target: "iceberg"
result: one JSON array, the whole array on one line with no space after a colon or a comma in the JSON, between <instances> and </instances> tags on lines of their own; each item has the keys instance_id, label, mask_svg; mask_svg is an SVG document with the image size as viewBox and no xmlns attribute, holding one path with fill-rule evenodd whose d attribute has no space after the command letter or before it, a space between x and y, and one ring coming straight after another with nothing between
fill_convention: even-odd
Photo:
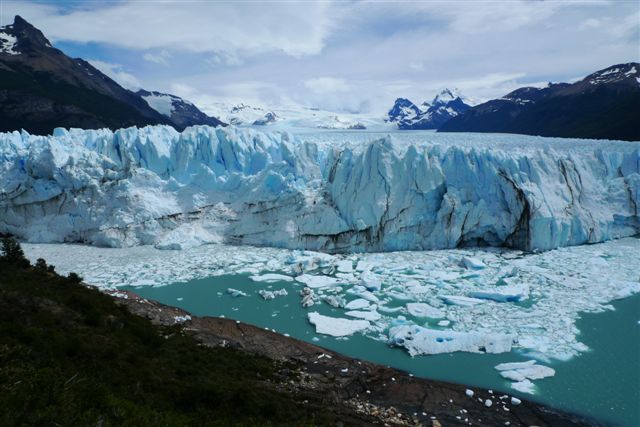
<instances>
[{"instance_id":1,"label":"iceberg","mask_svg":"<svg viewBox=\"0 0 640 427\"><path fill-rule=\"evenodd\" d=\"M316 327L316 333L339 337L351 335L356 332L362 331L370 327L370 322L366 320L353 320L341 318L336 318L322 315L316 312L308 313L309 322Z\"/></svg>"},{"instance_id":2,"label":"iceberg","mask_svg":"<svg viewBox=\"0 0 640 427\"><path fill-rule=\"evenodd\" d=\"M431 306L425 303L407 303L406 306L408 313L415 317L439 319L445 317L445 311L439 309Z\"/></svg>"},{"instance_id":3,"label":"iceberg","mask_svg":"<svg viewBox=\"0 0 640 427\"><path fill-rule=\"evenodd\" d=\"M501 353L510 351L516 337L508 334L488 332L464 332L436 330L402 322L394 326L389 329L390 343L406 348L411 356L426 354L433 354L448 353L460 351L479 353Z\"/></svg>"},{"instance_id":4,"label":"iceberg","mask_svg":"<svg viewBox=\"0 0 640 427\"><path fill-rule=\"evenodd\" d=\"M236 127L218 128L194 125L180 133L167 125L116 130L56 129L51 136L37 136L22 132L0 133L0 232L13 234L30 242L80 242L98 246L121 247L152 245L164 249L182 249L215 242L311 250L332 253L441 249L475 246L498 246L533 251L602 241L640 234L640 148L636 142L575 140L514 135L423 134L342 134L325 132L295 135L287 132L260 132ZM299 272L310 271L317 256L308 255ZM465 261L469 268L482 272L481 264L470 258ZM378 281L366 281L365 286L376 289ZM349 271L348 263L340 262L338 269Z\"/></svg>"}]
</instances>

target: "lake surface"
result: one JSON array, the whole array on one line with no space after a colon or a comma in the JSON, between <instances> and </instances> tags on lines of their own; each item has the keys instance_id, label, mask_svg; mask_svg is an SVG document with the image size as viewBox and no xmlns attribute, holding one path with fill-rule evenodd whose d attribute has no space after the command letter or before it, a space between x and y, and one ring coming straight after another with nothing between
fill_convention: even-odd
<instances>
[{"instance_id":1,"label":"lake surface","mask_svg":"<svg viewBox=\"0 0 640 427\"><path fill-rule=\"evenodd\" d=\"M247 275L225 275L158 287L125 287L147 298L157 300L168 305L177 306L199 316L223 316L263 327L329 348L347 355L395 367L423 377L499 390L509 394L539 401L552 406L628 427L640 426L640 294L613 302L614 309L603 313L585 313L577 323L581 341L591 349L567 361L551 361L545 364L556 369L556 376L536 381L537 394L533 396L516 392L510 388L510 382L501 378L493 367L499 363L530 360L516 351L505 354L481 354L459 353L410 357L403 349L390 347L386 343L357 334L346 338L335 338L316 334L313 326L307 322L308 309L301 308L298 292L300 287L284 281L267 285L251 281ZM257 293L258 289L288 289L289 294L265 302ZM340 316L339 310L324 304L312 308L322 314ZM227 293L228 287L247 293L247 297L234 297Z\"/></svg>"}]
</instances>

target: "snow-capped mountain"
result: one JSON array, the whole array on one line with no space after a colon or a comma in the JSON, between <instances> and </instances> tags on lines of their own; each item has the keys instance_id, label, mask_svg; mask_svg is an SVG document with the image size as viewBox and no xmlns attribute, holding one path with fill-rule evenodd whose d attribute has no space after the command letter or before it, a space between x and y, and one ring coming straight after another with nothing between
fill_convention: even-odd
<instances>
[{"instance_id":1,"label":"snow-capped mountain","mask_svg":"<svg viewBox=\"0 0 640 427\"><path fill-rule=\"evenodd\" d=\"M452 248L467 246L504 246L529 250L596 242L640 233L637 209L640 204L640 146L632 142L605 143L574 140L545 140L524 136L431 136L421 140L419 135L399 133L395 137L365 133L344 134L275 132L263 133L251 128L194 126L179 133L169 126L151 126L139 129L104 130L57 129L52 137L39 137L17 132L0 134L0 231L34 242L83 242L105 246L153 244L161 248L178 248L216 241L340 252Z\"/></svg>"},{"instance_id":2,"label":"snow-capped mountain","mask_svg":"<svg viewBox=\"0 0 640 427\"><path fill-rule=\"evenodd\" d=\"M184 99L174 95L155 91L148 91L140 89L137 93L140 96L155 110L159 113L169 118L176 129L180 131L189 126L198 125L205 125L216 126L227 125L214 117L210 117L201 111L192 103Z\"/></svg>"},{"instance_id":3,"label":"snow-capped mountain","mask_svg":"<svg viewBox=\"0 0 640 427\"><path fill-rule=\"evenodd\" d=\"M9 131L23 129L33 133L48 134L57 126L86 128L109 128L114 129L132 126L143 126L151 124L170 124L181 130L192 124L219 125L219 121L205 115L189 102L172 95L142 91L146 94L147 100L121 86L85 60L78 58L70 58L52 45L42 32L17 15L13 24L0 28L0 131Z\"/></svg>"},{"instance_id":4,"label":"snow-capped mountain","mask_svg":"<svg viewBox=\"0 0 640 427\"><path fill-rule=\"evenodd\" d=\"M399 98L395 100L393 107L389 111L387 115L389 122L397 123L401 121L414 119L418 116L423 113L428 109L429 105L427 102L423 103L423 108L418 107L414 103L409 100L405 98Z\"/></svg>"},{"instance_id":5,"label":"snow-capped mountain","mask_svg":"<svg viewBox=\"0 0 640 427\"><path fill-rule=\"evenodd\" d=\"M87 62L79 58L70 58L52 45L42 32L17 15L13 24L0 28L0 131L26 129L30 132L48 134L57 126L92 128L107 127L114 128L171 122L153 109L141 98L132 92L125 89Z\"/></svg>"},{"instance_id":6,"label":"snow-capped mountain","mask_svg":"<svg viewBox=\"0 0 640 427\"><path fill-rule=\"evenodd\" d=\"M445 89L436 96L431 103L425 101L419 107L407 99L403 98L398 98L395 102L393 107L388 113L388 121L397 124L397 128L402 130L437 129L450 119L462 113L470 108L469 102L456 90Z\"/></svg>"},{"instance_id":7,"label":"snow-capped mountain","mask_svg":"<svg viewBox=\"0 0 640 427\"><path fill-rule=\"evenodd\" d=\"M476 106L444 124L439 130L445 132L496 132L530 134L534 135L607 139L640 140L640 127L637 122L640 115L640 64L632 62L612 66L596 72L573 84L565 83L549 84L542 88L524 87L516 90L501 98L492 100Z\"/></svg>"}]
</instances>

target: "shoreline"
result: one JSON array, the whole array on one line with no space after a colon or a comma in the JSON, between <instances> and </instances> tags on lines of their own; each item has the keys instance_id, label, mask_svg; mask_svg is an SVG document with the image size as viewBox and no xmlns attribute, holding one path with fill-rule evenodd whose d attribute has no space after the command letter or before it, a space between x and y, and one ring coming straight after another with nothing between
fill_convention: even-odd
<instances>
[{"instance_id":1,"label":"shoreline","mask_svg":"<svg viewBox=\"0 0 640 427\"><path fill-rule=\"evenodd\" d=\"M416 377L400 370L348 357L327 349L232 319L194 316L182 309L143 298L130 291L100 289L135 314L148 319L156 325L170 326L180 323L184 331L208 347L230 347L292 365L294 369L283 374L291 379L282 383L283 391L297 395L313 395L326 401L326 407L350 419L349 414L356 417L347 424L419 425L436 426L448 425L567 426L603 426L607 424L578 414L572 414L531 401L519 399L512 401L510 395L479 388Z\"/></svg>"}]
</instances>

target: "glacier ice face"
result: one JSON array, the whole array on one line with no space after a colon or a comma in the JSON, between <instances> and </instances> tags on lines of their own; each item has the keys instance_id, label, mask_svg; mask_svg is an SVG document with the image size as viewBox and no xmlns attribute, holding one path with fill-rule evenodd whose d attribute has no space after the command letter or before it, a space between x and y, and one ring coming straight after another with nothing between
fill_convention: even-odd
<instances>
[{"instance_id":1,"label":"glacier ice face","mask_svg":"<svg viewBox=\"0 0 640 427\"><path fill-rule=\"evenodd\" d=\"M430 249L485 245L537 250L595 242L639 233L640 148L638 143L567 140L520 136L416 133L394 135L323 133L293 135L286 132L264 133L249 129L196 126L179 133L169 126L154 126L115 131L101 130L56 129L52 136L44 137L15 132L0 134L0 232L9 232L31 242L83 242L101 246L122 247L149 244L166 249L179 249L215 242L317 250L332 253ZM471 269L481 267L468 260Z\"/></svg>"}]
</instances>

